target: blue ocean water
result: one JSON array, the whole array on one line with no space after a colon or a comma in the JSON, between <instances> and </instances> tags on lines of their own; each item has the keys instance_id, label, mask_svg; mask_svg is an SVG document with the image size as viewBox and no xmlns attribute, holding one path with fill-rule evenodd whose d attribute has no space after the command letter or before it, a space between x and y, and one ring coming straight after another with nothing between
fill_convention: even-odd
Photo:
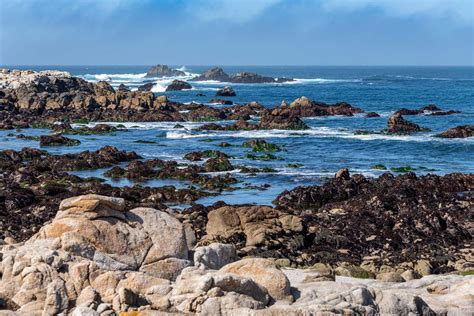
<instances>
[{"instance_id":1,"label":"blue ocean water","mask_svg":"<svg viewBox=\"0 0 474 316\"><path fill-rule=\"evenodd\" d=\"M235 171L234 175L241 181L237 186L238 190L227 191L216 197L202 199L198 203L209 204L221 199L229 203L250 203L269 204L282 191L300 185L320 184L342 167L348 167L352 173L361 173L368 176L377 176L385 171L371 168L377 164L384 164L388 169L404 166L412 166L417 174L433 173L442 174L453 172L474 172L474 138L462 139L439 139L431 136L448 128L466 124L474 124L474 67L328 67L306 66L223 66L228 74L246 71L277 77L295 77L295 82L279 84L232 84L237 96L229 99L237 103L257 101L266 106L278 106L283 99L289 102L303 95L311 99L330 103L344 101L368 111L374 111L380 114L381 118L365 118L363 113L350 117L321 117L304 119L311 129L307 131L278 131L198 132L191 130L202 123L184 123L185 128L175 129L173 122L140 123L126 123L130 131L118 133L114 136L74 136L82 141L80 146L51 148L47 150L55 153L76 152L84 150L93 150L111 144L121 149L132 150L147 158L171 159L181 161L184 154L194 150L219 149L232 156L232 164L275 168L276 172L264 174L248 175ZM64 70L90 81L106 80L116 87L122 83L133 89L148 81L154 82L153 92L165 95L172 101L207 103L224 84L215 82L192 82L193 90L170 92L164 92L167 85L175 78L145 78L147 66L31 66L27 67L11 67L37 70L50 69ZM408 136L368 135L355 135L354 131L362 129L380 130L386 127L386 122L391 113L403 107L415 109L433 103L444 110L456 110L462 113L448 116L407 116L405 118L433 130ZM274 153L283 160L265 161L248 160L244 157L249 151L241 146L242 142L253 138L260 138L284 146L285 151ZM0 148L18 149L25 146L38 147L37 142L7 136L8 132L1 131L0 136ZM178 79L189 79L206 70L211 66L175 66L186 71L187 75ZM140 185L161 186L169 183L178 187L188 186L186 182L150 180ZM104 170L78 172L77 174L102 177ZM44 134L50 131L30 129L21 132L30 135ZM115 181L107 179L112 185L133 185L127 180ZM154 140L156 144L139 144L136 140ZM216 145L223 141L230 143L232 147L221 148ZM290 168L287 164L302 164L300 168ZM269 189L260 188L264 184L270 184Z\"/></svg>"}]
</instances>

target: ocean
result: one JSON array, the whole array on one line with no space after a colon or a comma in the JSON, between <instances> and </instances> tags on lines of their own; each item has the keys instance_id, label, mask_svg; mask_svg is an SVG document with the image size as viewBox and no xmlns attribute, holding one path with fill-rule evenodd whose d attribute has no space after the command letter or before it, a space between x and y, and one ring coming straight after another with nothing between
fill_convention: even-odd
<instances>
[{"instance_id":1,"label":"ocean","mask_svg":"<svg viewBox=\"0 0 474 316\"><path fill-rule=\"evenodd\" d=\"M274 172L252 175L233 172L240 182L236 186L236 190L226 191L219 195L202 199L196 202L208 205L220 200L234 204L242 203L271 204L278 194L295 186L320 184L341 168L347 167L351 172L373 177L390 170L396 174L399 167L410 167L416 174L461 172L474 173L474 138L458 139L441 139L431 137L446 129L460 125L474 124L474 67L368 67L272 66L223 66L224 71L230 74L245 71L253 72L274 77L293 77L296 81L279 84L231 84L238 96L227 98L240 105L254 100L268 107L278 106L283 99L288 103L301 96L328 103L344 101L361 108L366 112L374 111L382 116L377 118L366 118L364 113L349 117L336 116L308 118L303 119L312 129L303 131L266 130L262 131L220 131L198 132L191 129L204 123L183 123L184 128L174 128L175 122L138 123L124 123L130 130L114 135L72 136L82 141L79 146L47 148L50 152L59 154L87 150L95 150L105 145L112 145L125 150L133 150L145 158L169 159L184 162L183 155L191 151L211 149L221 150L230 155L232 164L274 168ZM165 92L165 88L174 79L188 80L213 66L186 66L174 66L186 72L186 76L165 78L146 78L145 74L149 66L37 66L7 67L38 70L51 69L64 70L90 81L108 80L115 88L122 84L134 89L147 82L154 82L153 91L160 95L165 94L171 101L206 103L215 96L215 91L227 84L218 82L191 82L193 90ZM380 130L385 128L389 115L401 108L417 109L428 104L435 104L443 110L456 110L462 113L446 116L417 115L404 117L432 131L407 136L369 135L356 135L357 130ZM249 149L241 146L243 142L254 138L260 138L284 147L284 151L273 153L279 160L263 161L245 159ZM184 188L188 183L175 180L153 180L137 183L126 180L114 181L103 176L104 170L74 172L82 176L97 176L116 186L139 184L149 186L173 185ZM8 131L0 131L0 149L20 149L24 147L39 147L37 142L7 136ZM42 135L50 131L39 129L29 129L21 132L27 135ZM220 148L216 145L224 141L230 143L231 147ZM385 165L387 170L374 169L374 165ZM136 143L137 140L152 140L156 143Z\"/></svg>"}]
</instances>

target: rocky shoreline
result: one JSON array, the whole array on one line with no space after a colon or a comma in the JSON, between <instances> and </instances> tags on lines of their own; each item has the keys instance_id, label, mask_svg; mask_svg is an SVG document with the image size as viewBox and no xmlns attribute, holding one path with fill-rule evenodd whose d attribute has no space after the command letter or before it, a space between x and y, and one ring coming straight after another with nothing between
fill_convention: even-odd
<instances>
[{"instance_id":1,"label":"rocky shoreline","mask_svg":"<svg viewBox=\"0 0 474 316\"><path fill-rule=\"evenodd\" d=\"M220 201L208 206L196 203L197 199L233 189L237 181L231 171L254 173L271 172L271 168L236 165L224 148L230 145L222 141L220 150L193 151L184 155L184 163L173 160L145 159L136 153L106 146L98 150L56 155L40 149L0 150L0 315L122 315L125 311L131 315L156 315L160 313L218 315L397 314L468 314L473 311L474 253L472 245L474 205L474 174L418 175L411 172L396 176L388 172L375 179L343 169L322 185L297 187L280 193L271 206L249 204L231 205ZM364 111L345 102L327 104L302 97L269 109L256 102L219 108L197 103L177 103L148 91L131 91L123 87L116 90L106 82L91 83L62 72L49 71L41 72L1 70L0 75L0 129L49 128L52 134L36 137L42 147L79 145L78 141L68 135L90 135L126 132L125 127L100 124L73 128L71 123L95 121L159 121L182 122L204 122L196 129L226 131L249 130L309 130L303 118L339 115L352 116ZM103 177L114 179L178 179L187 183L187 187L114 187L97 178L83 178L69 173L75 170L103 170ZM401 109L391 116L383 133L400 135L426 131L426 127L408 121L401 115L454 115L431 105L417 110ZM249 159L276 160L272 153L283 149L277 145L261 140L251 140L241 145L250 149ZM284 80L246 74L227 75L220 68L202 74L202 79L235 82L262 80ZM453 128L436 137L472 137L473 126L467 125ZM169 67L160 64L149 71L149 76L182 75ZM232 88L226 87L218 93L221 97L236 95ZM185 82L174 82L174 89L189 88ZM172 204L187 204L178 212ZM18 138L33 137L19 134Z\"/></svg>"}]
</instances>

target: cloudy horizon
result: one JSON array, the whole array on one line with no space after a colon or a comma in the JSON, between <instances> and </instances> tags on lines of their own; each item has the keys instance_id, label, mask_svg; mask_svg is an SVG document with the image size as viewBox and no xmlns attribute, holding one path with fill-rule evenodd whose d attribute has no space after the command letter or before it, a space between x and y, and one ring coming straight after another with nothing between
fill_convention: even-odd
<instances>
[{"instance_id":1,"label":"cloudy horizon","mask_svg":"<svg viewBox=\"0 0 474 316\"><path fill-rule=\"evenodd\" d=\"M464 0L445 1L439 0L398 1L392 0L324 0L314 1L262 0L258 1L202 0L191 1L175 0L154 1L150 0L78 0L73 2L64 0L12 0L0 2L0 65L150 65L159 63L177 65L372 65L474 65L474 33L473 2Z\"/></svg>"}]
</instances>

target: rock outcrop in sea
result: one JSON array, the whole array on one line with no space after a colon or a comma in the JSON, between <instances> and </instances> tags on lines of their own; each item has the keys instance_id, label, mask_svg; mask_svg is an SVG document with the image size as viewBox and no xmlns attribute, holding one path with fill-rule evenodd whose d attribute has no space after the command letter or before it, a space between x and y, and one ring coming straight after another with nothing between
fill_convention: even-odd
<instances>
[{"instance_id":1,"label":"rock outcrop in sea","mask_svg":"<svg viewBox=\"0 0 474 316\"><path fill-rule=\"evenodd\" d=\"M183 71L175 69L173 69L166 65L162 65L160 64L152 67L147 71L146 76L147 77L164 77L179 76L183 76L187 74Z\"/></svg>"},{"instance_id":2,"label":"rock outcrop in sea","mask_svg":"<svg viewBox=\"0 0 474 316\"><path fill-rule=\"evenodd\" d=\"M265 76L260 75L255 73L247 72L243 72L232 75L229 75L223 71L223 68L215 67L208 70L202 74L191 80L198 81L217 81L221 82L242 83L250 84L257 83L281 83L285 82L294 81L294 79L290 78L276 78Z\"/></svg>"}]
</instances>

